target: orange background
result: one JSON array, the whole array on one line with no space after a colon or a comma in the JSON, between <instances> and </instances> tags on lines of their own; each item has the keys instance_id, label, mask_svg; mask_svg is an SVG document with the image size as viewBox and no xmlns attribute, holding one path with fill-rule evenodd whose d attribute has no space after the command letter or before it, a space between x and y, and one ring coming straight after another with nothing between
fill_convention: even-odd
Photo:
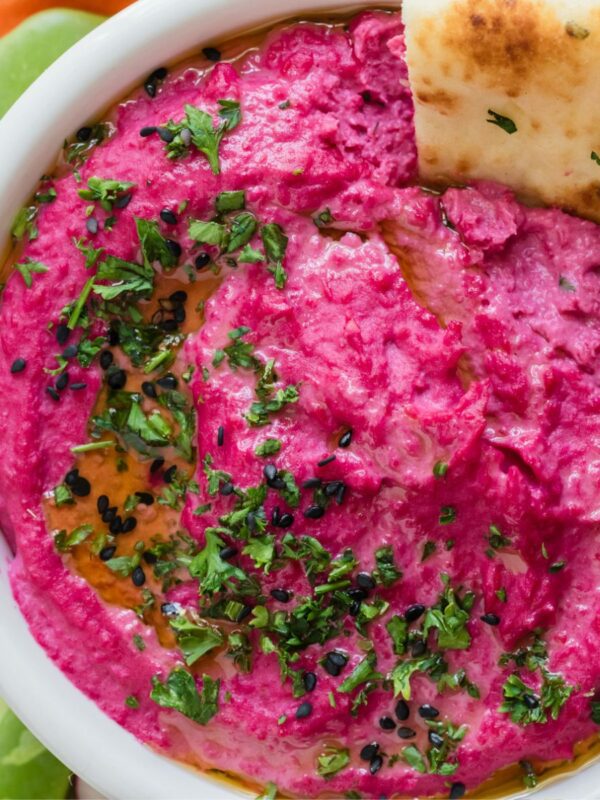
<instances>
[{"instance_id":1,"label":"orange background","mask_svg":"<svg viewBox=\"0 0 600 800\"><path fill-rule=\"evenodd\" d=\"M133 0L62 0L62 2L56 2L52 0L0 0L0 36L6 33L30 15L53 7L74 8L108 16L120 10L130 4Z\"/></svg>"}]
</instances>

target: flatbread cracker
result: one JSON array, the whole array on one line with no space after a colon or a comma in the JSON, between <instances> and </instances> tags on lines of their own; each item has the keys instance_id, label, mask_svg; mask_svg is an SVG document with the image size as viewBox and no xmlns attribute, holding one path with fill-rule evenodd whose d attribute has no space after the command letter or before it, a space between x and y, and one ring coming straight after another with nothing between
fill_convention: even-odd
<instances>
[{"instance_id":1,"label":"flatbread cracker","mask_svg":"<svg viewBox=\"0 0 600 800\"><path fill-rule=\"evenodd\" d=\"M403 12L406 25L407 53L411 85L415 99L415 123L421 175L427 180L435 182L461 182L476 178L496 180L512 187L526 202L554 204L600 222L600 0L404 0Z\"/></svg>"}]
</instances>

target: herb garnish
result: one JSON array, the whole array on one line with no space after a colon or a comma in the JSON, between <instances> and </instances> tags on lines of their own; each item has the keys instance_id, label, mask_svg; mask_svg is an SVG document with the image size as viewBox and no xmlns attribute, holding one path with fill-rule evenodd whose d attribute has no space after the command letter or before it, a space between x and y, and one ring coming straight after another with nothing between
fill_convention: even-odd
<instances>
[{"instance_id":1,"label":"herb garnish","mask_svg":"<svg viewBox=\"0 0 600 800\"><path fill-rule=\"evenodd\" d=\"M88 189L79 190L78 194L83 199L92 202L99 202L102 208L107 212L112 212L116 200L136 185L134 183L96 177L93 177L88 180Z\"/></svg>"},{"instance_id":2,"label":"herb garnish","mask_svg":"<svg viewBox=\"0 0 600 800\"><path fill-rule=\"evenodd\" d=\"M213 117L207 112L188 104L184 106L185 116L183 122L175 123L171 120L163 127L174 137L166 145L166 151L170 159L178 158L188 153L190 143L206 156L212 171L216 175L220 173L219 148L225 134L235 129L241 122L240 104L232 100L219 100L218 120L216 125Z\"/></svg>"},{"instance_id":3,"label":"herb garnish","mask_svg":"<svg viewBox=\"0 0 600 800\"><path fill-rule=\"evenodd\" d=\"M31 260L27 258L25 261L17 263L14 268L20 273L27 288L31 288L33 284L33 275L48 273L49 268L41 262Z\"/></svg>"},{"instance_id":4,"label":"herb garnish","mask_svg":"<svg viewBox=\"0 0 600 800\"><path fill-rule=\"evenodd\" d=\"M511 118L502 115L488 108L488 113L492 118L485 121L499 127L510 135L514 134L517 130L517 127L515 123Z\"/></svg>"},{"instance_id":5,"label":"herb garnish","mask_svg":"<svg viewBox=\"0 0 600 800\"><path fill-rule=\"evenodd\" d=\"M158 676L154 676L152 682L153 687L150 696L153 701L162 707L174 709L199 724L205 725L218 713L218 697L220 685L220 680L213 681L208 675L203 675L203 682L202 691L198 693L194 677L181 667L177 667L172 670L164 684L160 680Z\"/></svg>"}]
</instances>

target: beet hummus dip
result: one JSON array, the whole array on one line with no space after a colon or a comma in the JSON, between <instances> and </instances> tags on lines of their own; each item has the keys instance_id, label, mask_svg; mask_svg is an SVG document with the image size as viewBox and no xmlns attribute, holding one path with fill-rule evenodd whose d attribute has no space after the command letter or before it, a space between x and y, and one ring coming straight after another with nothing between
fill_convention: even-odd
<instances>
[{"instance_id":1,"label":"beet hummus dip","mask_svg":"<svg viewBox=\"0 0 600 800\"><path fill-rule=\"evenodd\" d=\"M345 23L298 23L277 28L236 54L207 47L199 60L173 70L159 69L103 122L83 128L65 146L60 163L14 223L15 246L0 309L0 432L0 525L16 555L10 567L14 594L37 640L68 677L118 723L155 749L182 761L240 776L268 797L461 797L502 769L517 764L526 786L534 786L546 763L572 759L575 745L596 734L600 720L600 594L599 491L600 475L600 228L556 209L524 207L502 186L484 183L443 191L419 186L402 22L396 13L370 12Z\"/></svg>"}]
</instances>

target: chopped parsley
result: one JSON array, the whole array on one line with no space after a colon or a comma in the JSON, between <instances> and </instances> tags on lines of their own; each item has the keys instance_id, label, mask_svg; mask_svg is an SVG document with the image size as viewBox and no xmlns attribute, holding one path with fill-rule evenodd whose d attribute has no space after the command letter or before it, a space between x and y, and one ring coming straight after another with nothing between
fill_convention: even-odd
<instances>
[{"instance_id":1,"label":"chopped parsley","mask_svg":"<svg viewBox=\"0 0 600 800\"><path fill-rule=\"evenodd\" d=\"M34 205L20 209L13 222L11 229L12 236L18 241L22 240L26 233L30 241L35 240L38 236L37 221L38 208Z\"/></svg>"},{"instance_id":2,"label":"chopped parsley","mask_svg":"<svg viewBox=\"0 0 600 800\"><path fill-rule=\"evenodd\" d=\"M176 635L178 645L188 666L194 664L212 650L222 645L225 640L224 634L216 627L201 620L193 621L181 615L169 620L170 625Z\"/></svg>"},{"instance_id":3,"label":"chopped parsley","mask_svg":"<svg viewBox=\"0 0 600 800\"><path fill-rule=\"evenodd\" d=\"M177 266L178 258L169 247L166 239L161 235L157 222L136 217L135 220L136 228L146 273L148 277L152 277L150 273L151 266L154 262L158 261L164 269L171 269Z\"/></svg>"},{"instance_id":4,"label":"chopped parsley","mask_svg":"<svg viewBox=\"0 0 600 800\"><path fill-rule=\"evenodd\" d=\"M433 467L433 474L435 478L440 479L445 477L448 471L449 467L448 463L441 461L437 461Z\"/></svg>"},{"instance_id":5,"label":"chopped parsley","mask_svg":"<svg viewBox=\"0 0 600 800\"><path fill-rule=\"evenodd\" d=\"M26 259L22 262L20 262L15 265L16 270L20 273L27 288L31 288L33 284L33 275L48 273L49 268L41 262Z\"/></svg>"},{"instance_id":6,"label":"chopped parsley","mask_svg":"<svg viewBox=\"0 0 600 800\"><path fill-rule=\"evenodd\" d=\"M77 527L67 535L67 530L62 530L57 533L54 538L55 545L58 551L63 553L69 551L74 547L83 543L94 533L94 527L90 524L84 524Z\"/></svg>"},{"instance_id":7,"label":"chopped parsley","mask_svg":"<svg viewBox=\"0 0 600 800\"><path fill-rule=\"evenodd\" d=\"M427 610L423 627L423 632L426 637L431 629L437 633L437 644L440 649L467 649L472 641L466 625L470 618L470 613L475 600L475 595L471 592L467 592L461 597L448 583L436 605Z\"/></svg>"},{"instance_id":8,"label":"chopped parsley","mask_svg":"<svg viewBox=\"0 0 600 800\"><path fill-rule=\"evenodd\" d=\"M511 118L502 115L488 108L488 113L492 119L487 119L486 122L497 126L506 132L507 134L511 135L518 131L515 123Z\"/></svg>"},{"instance_id":9,"label":"chopped parsley","mask_svg":"<svg viewBox=\"0 0 600 800\"><path fill-rule=\"evenodd\" d=\"M457 516L457 512L455 507L451 506L442 506L439 517L439 525L445 525L452 524L456 520Z\"/></svg>"},{"instance_id":10,"label":"chopped parsley","mask_svg":"<svg viewBox=\"0 0 600 800\"><path fill-rule=\"evenodd\" d=\"M377 582L386 587L390 586L402 577L402 573L397 567L394 560L394 552L392 546L384 546L375 551L375 557L376 567L373 572L373 576Z\"/></svg>"},{"instance_id":11,"label":"chopped parsley","mask_svg":"<svg viewBox=\"0 0 600 800\"><path fill-rule=\"evenodd\" d=\"M189 565L189 572L192 577L198 579L201 593L210 595L228 589L236 589L232 581L242 581L246 580L246 574L238 567L221 558L220 553L226 545L219 537L218 529L206 528L205 533L206 542L204 547L193 559Z\"/></svg>"},{"instance_id":12,"label":"chopped parsley","mask_svg":"<svg viewBox=\"0 0 600 800\"><path fill-rule=\"evenodd\" d=\"M348 749L344 748L337 748L331 745L327 745L317 757L317 773L322 777L326 779L330 778L337 774L347 766L350 761L350 757Z\"/></svg>"},{"instance_id":13,"label":"chopped parsley","mask_svg":"<svg viewBox=\"0 0 600 800\"><path fill-rule=\"evenodd\" d=\"M289 239L283 232L282 227L275 223L265 224L261 229L261 236L265 250L268 264L268 269L274 276L276 287L283 290L287 281L287 275L283 267L283 263L286 253Z\"/></svg>"},{"instance_id":14,"label":"chopped parsley","mask_svg":"<svg viewBox=\"0 0 600 800\"><path fill-rule=\"evenodd\" d=\"M93 177L88 180L88 189L79 190L78 194L83 199L92 202L98 202L105 212L111 212L118 199L135 186L134 183L96 177Z\"/></svg>"},{"instance_id":15,"label":"chopped parsley","mask_svg":"<svg viewBox=\"0 0 600 800\"><path fill-rule=\"evenodd\" d=\"M272 438L267 439L255 448L255 455L259 457L265 457L279 453L282 447L280 440Z\"/></svg>"},{"instance_id":16,"label":"chopped parsley","mask_svg":"<svg viewBox=\"0 0 600 800\"><path fill-rule=\"evenodd\" d=\"M207 112L189 104L184 106L185 116L182 122L174 123L171 119L164 127L172 136L172 140L166 144L168 158L173 159L178 158L188 153L191 143L199 151L205 155L212 171L216 175L220 173L219 147L225 135L236 128L241 122L240 104L232 100L219 100L218 120Z\"/></svg>"},{"instance_id":17,"label":"chopped parsley","mask_svg":"<svg viewBox=\"0 0 600 800\"><path fill-rule=\"evenodd\" d=\"M175 710L199 724L205 725L218 713L218 697L220 686L220 680L213 681L208 675L203 675L203 685L200 694L197 689L194 677L182 667L176 667L170 673L165 683L161 682L158 676L154 676L152 680L153 686L150 697L159 706Z\"/></svg>"}]
</instances>

